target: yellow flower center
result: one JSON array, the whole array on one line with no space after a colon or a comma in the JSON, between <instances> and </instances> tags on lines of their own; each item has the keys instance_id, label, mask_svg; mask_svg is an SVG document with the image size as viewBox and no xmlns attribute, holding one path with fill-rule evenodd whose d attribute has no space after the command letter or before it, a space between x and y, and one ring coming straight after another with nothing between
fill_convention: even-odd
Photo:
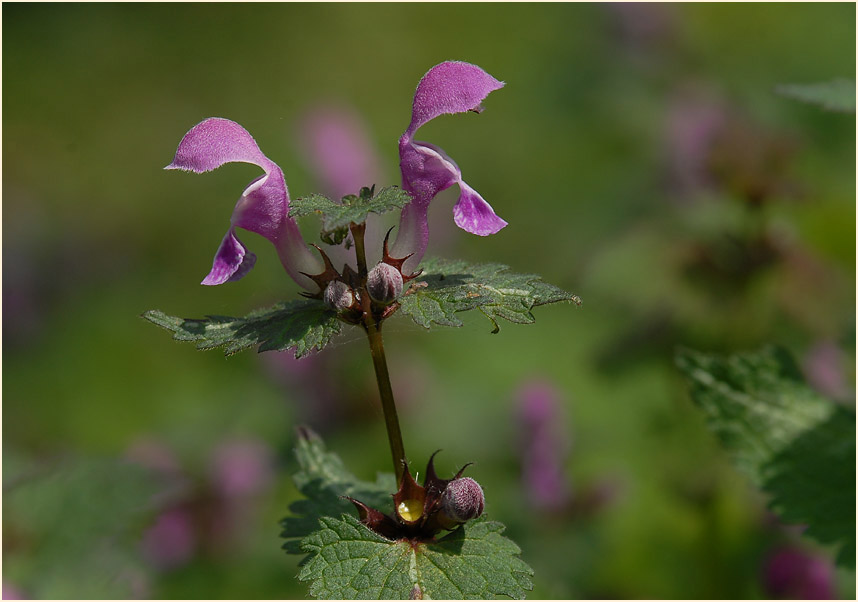
<instances>
[{"instance_id":1,"label":"yellow flower center","mask_svg":"<svg viewBox=\"0 0 858 602\"><path fill-rule=\"evenodd\" d=\"M397 508L397 512L402 519L408 522L413 522L418 520L422 516L423 510L423 503L418 500L412 499L410 500L405 500L400 503Z\"/></svg>"}]
</instances>

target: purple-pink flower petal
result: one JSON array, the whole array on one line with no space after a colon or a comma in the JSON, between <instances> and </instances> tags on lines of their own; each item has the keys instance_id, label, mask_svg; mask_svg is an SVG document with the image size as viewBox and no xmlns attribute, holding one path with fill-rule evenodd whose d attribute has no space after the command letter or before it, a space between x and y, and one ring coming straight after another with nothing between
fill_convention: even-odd
<instances>
[{"instance_id":1,"label":"purple-pink flower petal","mask_svg":"<svg viewBox=\"0 0 858 602\"><path fill-rule=\"evenodd\" d=\"M412 119L406 134L410 136L422 125L440 115L482 110L480 104L490 92L501 88L505 85L476 65L458 61L448 61L436 65L427 72L418 84L413 101Z\"/></svg>"},{"instance_id":2,"label":"purple-pink flower petal","mask_svg":"<svg viewBox=\"0 0 858 602\"><path fill-rule=\"evenodd\" d=\"M209 118L193 127L180 142L174 159L165 169L178 169L199 173L210 171L230 162L244 162L259 166L266 173L249 184L236 204L231 219L231 225L216 254L211 270L202 283L210 286L240 279L254 266L255 258L235 236L234 228L239 227L261 235L274 244L282 264L291 278L307 290L314 290L317 286L302 273L318 273L323 265L307 247L294 220L288 217L289 197L284 176L280 168L263 154L250 134L237 123L221 118Z\"/></svg>"},{"instance_id":3,"label":"purple-pink flower petal","mask_svg":"<svg viewBox=\"0 0 858 602\"><path fill-rule=\"evenodd\" d=\"M491 206L474 190L463 181L459 180L459 184L461 192L458 202L454 207L454 220L457 226L473 234L484 236L494 234L507 225L506 221L496 215Z\"/></svg>"},{"instance_id":4,"label":"purple-pink flower petal","mask_svg":"<svg viewBox=\"0 0 858 602\"><path fill-rule=\"evenodd\" d=\"M211 271L201 283L205 285L218 285L226 282L239 280L252 268L256 261L255 254L248 252L243 243L235 236L234 228L230 228L220 245L215 256Z\"/></svg>"},{"instance_id":5,"label":"purple-pink flower petal","mask_svg":"<svg viewBox=\"0 0 858 602\"><path fill-rule=\"evenodd\" d=\"M480 103L491 92L500 88L503 84L477 66L462 62L446 62L435 66L421 79L414 96L411 124L399 140L400 162L404 189L412 195L413 201L403 209L396 241L391 250L397 256L412 255L403 268L414 270L428 247L428 206L439 192L455 184L460 186L460 198L454 209L454 220L457 225L469 232L483 236L496 233L507 224L475 190L464 183L459 167L443 150L429 143L416 141L412 138L418 128L439 115L483 110Z\"/></svg>"},{"instance_id":6,"label":"purple-pink flower petal","mask_svg":"<svg viewBox=\"0 0 858 602\"><path fill-rule=\"evenodd\" d=\"M268 172L274 164L261 152L252 136L241 126L233 121L221 118L209 118L191 128L179 144L173 161L164 169L180 169L197 173L201 173L213 170L228 162L244 162L258 165Z\"/></svg>"}]
</instances>

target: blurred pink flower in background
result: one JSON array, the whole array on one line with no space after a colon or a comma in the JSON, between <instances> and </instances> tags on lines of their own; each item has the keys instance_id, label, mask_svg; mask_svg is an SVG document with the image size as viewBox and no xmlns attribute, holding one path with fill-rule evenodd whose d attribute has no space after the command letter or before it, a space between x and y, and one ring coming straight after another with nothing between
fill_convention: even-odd
<instances>
[{"instance_id":1,"label":"blurred pink flower in background","mask_svg":"<svg viewBox=\"0 0 858 602\"><path fill-rule=\"evenodd\" d=\"M144 534L142 544L145 559L158 569L166 571L183 566L191 560L196 552L197 542L193 517L186 509L179 507L173 507L160 514L155 523Z\"/></svg>"},{"instance_id":2,"label":"blurred pink flower in background","mask_svg":"<svg viewBox=\"0 0 858 602\"><path fill-rule=\"evenodd\" d=\"M669 105L665 127L665 142L669 184L683 202L691 199L713 185L713 178L710 172L710 156L716 140L727 121L726 109L723 103L715 98L696 91L684 91Z\"/></svg>"},{"instance_id":3,"label":"blurred pink flower in background","mask_svg":"<svg viewBox=\"0 0 858 602\"><path fill-rule=\"evenodd\" d=\"M148 438L144 438L134 442L129 448L125 454L129 459L138 464L151 469L161 474L171 476L181 476L181 467L178 459L170 448L163 443L157 440Z\"/></svg>"},{"instance_id":4,"label":"blurred pink flower in background","mask_svg":"<svg viewBox=\"0 0 858 602\"><path fill-rule=\"evenodd\" d=\"M268 488L274 480L272 453L268 446L256 440L240 440L222 444L213 451L210 472L210 478L216 492L227 498L238 498L255 495Z\"/></svg>"},{"instance_id":5,"label":"blurred pink flower in background","mask_svg":"<svg viewBox=\"0 0 858 602\"><path fill-rule=\"evenodd\" d=\"M675 15L672 8L668 4L654 3L622 2L607 3L603 6L614 18L614 24L622 41L630 46L643 46L656 43L663 43L665 37L671 35L675 28Z\"/></svg>"},{"instance_id":6,"label":"blurred pink flower in background","mask_svg":"<svg viewBox=\"0 0 858 602\"><path fill-rule=\"evenodd\" d=\"M834 570L830 561L795 548L784 547L771 554L765 562L764 575L764 583L767 595L775 598L813 600L834 598Z\"/></svg>"},{"instance_id":7,"label":"blurred pink flower in background","mask_svg":"<svg viewBox=\"0 0 858 602\"><path fill-rule=\"evenodd\" d=\"M2 583L2 600L23 600L27 599L22 592L12 585L4 581Z\"/></svg>"},{"instance_id":8,"label":"blurred pink flower in background","mask_svg":"<svg viewBox=\"0 0 858 602\"><path fill-rule=\"evenodd\" d=\"M131 459L170 478L161 498L161 512L150 527L143 533L141 544L144 556L153 567L163 571L169 571L186 565L199 553L217 554L242 543L246 523L254 518L257 497L272 485L274 476L274 453L265 443L252 439L233 439L220 444L211 451L207 459L207 468L203 475L195 476L186 471L171 449L160 442L147 440L134 444L126 454Z\"/></svg>"},{"instance_id":9,"label":"blurred pink flower in background","mask_svg":"<svg viewBox=\"0 0 858 602\"><path fill-rule=\"evenodd\" d=\"M555 387L546 381L531 381L522 386L518 393L518 414L521 426L522 448L522 475L524 488L532 505L536 508L546 510L559 510L571 503L572 493L571 486L564 473L564 466L569 453L570 438L563 426L564 421L559 406L559 393Z\"/></svg>"},{"instance_id":10,"label":"blurred pink flower in background","mask_svg":"<svg viewBox=\"0 0 858 602\"><path fill-rule=\"evenodd\" d=\"M347 194L358 194L362 187L376 185L376 190L387 186L388 182L377 151L363 120L356 111L346 106L332 103L320 103L316 108L309 110L299 118L299 124L296 129L299 133L298 148L317 183L312 187L337 202ZM378 216L370 214L366 220L367 230L365 234L367 258L381 257L381 240L384 233L381 229ZM347 263L356 269L353 254L341 246L325 246L326 251L337 269Z\"/></svg>"},{"instance_id":11,"label":"blurred pink flower in background","mask_svg":"<svg viewBox=\"0 0 858 602\"><path fill-rule=\"evenodd\" d=\"M820 340L806 353L803 362L804 371L810 385L824 395L836 400L854 399L855 391L849 387L844 371L844 366L847 362L845 355L835 342L830 340Z\"/></svg>"},{"instance_id":12,"label":"blurred pink flower in background","mask_svg":"<svg viewBox=\"0 0 858 602\"><path fill-rule=\"evenodd\" d=\"M385 181L376 150L362 119L352 109L331 104L308 111L301 119L300 130L300 148L306 157L308 166L325 194L336 200L348 194L357 194L361 187L376 184L383 187Z\"/></svg>"}]
</instances>

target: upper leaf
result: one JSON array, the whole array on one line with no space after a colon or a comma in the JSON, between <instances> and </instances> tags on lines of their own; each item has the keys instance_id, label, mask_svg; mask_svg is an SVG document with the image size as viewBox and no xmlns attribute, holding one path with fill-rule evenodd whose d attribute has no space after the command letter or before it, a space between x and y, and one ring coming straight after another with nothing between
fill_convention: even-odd
<instances>
[{"instance_id":1,"label":"upper leaf","mask_svg":"<svg viewBox=\"0 0 858 602\"><path fill-rule=\"evenodd\" d=\"M776 88L777 93L805 102L818 105L833 111L848 112L854 113L856 109L856 85L855 81L844 79L836 79L828 82L805 84L781 85Z\"/></svg>"},{"instance_id":2,"label":"upper leaf","mask_svg":"<svg viewBox=\"0 0 858 602\"><path fill-rule=\"evenodd\" d=\"M306 498L292 503L290 507L291 516L285 518L280 522L283 529L281 536L287 540L282 547L289 553L302 553L299 541L318 528L320 518L324 516L335 516L354 511L354 506L340 496L348 495L385 511L392 510L392 493L396 488L393 474L380 474L375 483L361 481L347 470L339 456L327 450L322 440L314 433L305 427L301 427L295 452L300 468L293 478L296 485Z\"/></svg>"},{"instance_id":3,"label":"upper leaf","mask_svg":"<svg viewBox=\"0 0 858 602\"><path fill-rule=\"evenodd\" d=\"M462 321L454 314L477 308L492 321L495 333L500 329L496 319L502 318L515 323L527 324L536 321L530 310L535 306L564 301L581 305L581 300L575 295L543 282L538 275L509 273L507 266L500 264L470 265L462 261L433 258L421 262L423 273L400 300L400 311L408 315L418 324L428 329L433 324L448 326L462 326Z\"/></svg>"},{"instance_id":4,"label":"upper leaf","mask_svg":"<svg viewBox=\"0 0 858 602\"><path fill-rule=\"evenodd\" d=\"M288 215L295 218L315 214L322 215L322 239L331 244L339 244L346 236L350 223L358 224L365 221L369 213L383 214L389 211L402 208L412 200L408 193L396 186L385 187L376 194L373 188L362 188L359 195L346 195L339 204L321 194L312 194L292 201Z\"/></svg>"},{"instance_id":5,"label":"upper leaf","mask_svg":"<svg viewBox=\"0 0 858 602\"><path fill-rule=\"evenodd\" d=\"M304 539L301 547L312 555L297 577L303 581L312 581L309 594L324 599L423 599L488 599L505 595L520 600L532 587L532 570L518 557L520 550L516 544L501 535L504 525L481 518L462 526L439 540L429 543L414 543L406 540L390 541L373 532L352 516L346 515L339 519L325 517L320 520L322 528Z\"/></svg>"},{"instance_id":6,"label":"upper leaf","mask_svg":"<svg viewBox=\"0 0 858 602\"><path fill-rule=\"evenodd\" d=\"M209 349L224 346L226 356L231 355L255 345L259 345L259 351L281 351L294 348L295 356L299 358L313 351L321 350L340 329L342 323L336 318L336 313L326 307L321 301L308 299L282 302L270 308L255 310L243 318L220 316L209 316L203 319L185 319L167 315L157 310L146 311L142 316L151 322L173 332L175 340L197 342L197 349Z\"/></svg>"},{"instance_id":7,"label":"upper leaf","mask_svg":"<svg viewBox=\"0 0 858 602\"><path fill-rule=\"evenodd\" d=\"M686 350L678 354L677 363L690 382L692 399L706 412L708 425L732 454L738 466L751 477L754 483L772 496L771 504L785 521L808 524L807 534L821 542L842 544L837 562L854 569L855 561L856 506L855 413L823 398L805 385L792 358L782 349L770 347L757 352L723 358Z\"/></svg>"}]
</instances>

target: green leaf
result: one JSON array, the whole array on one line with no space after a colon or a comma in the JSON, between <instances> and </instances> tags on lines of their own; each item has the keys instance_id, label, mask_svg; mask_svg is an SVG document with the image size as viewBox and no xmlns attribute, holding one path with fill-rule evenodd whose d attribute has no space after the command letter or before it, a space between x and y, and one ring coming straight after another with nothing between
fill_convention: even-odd
<instances>
[{"instance_id":1,"label":"green leaf","mask_svg":"<svg viewBox=\"0 0 858 602\"><path fill-rule=\"evenodd\" d=\"M318 300L307 299L282 302L270 308L255 310L243 318L220 316L208 316L203 319L186 319L170 316L158 310L151 310L144 313L142 317L155 324L173 332L175 340L196 342L198 349L205 350L223 346L227 356L259 344L259 351L280 351L295 348L295 356L299 358L313 351L321 350L340 330L342 324L337 318L335 313Z\"/></svg>"},{"instance_id":2,"label":"green leaf","mask_svg":"<svg viewBox=\"0 0 858 602\"><path fill-rule=\"evenodd\" d=\"M358 224L365 221L369 213L383 214L389 211L402 208L412 200L408 193L396 186L389 186L374 194L374 188L362 188L359 196L346 195L339 204L321 194L313 194L293 200L290 205L289 216L297 218L317 213L322 216L322 239L331 244L339 244L346 237L350 223Z\"/></svg>"},{"instance_id":3,"label":"green leaf","mask_svg":"<svg viewBox=\"0 0 858 602\"><path fill-rule=\"evenodd\" d=\"M412 598L441 599L488 599L503 595L521 600L532 587L532 570L518 557L520 550L516 544L501 535L504 529L503 524L483 519L472 521L438 540L430 543L415 543L408 541L390 541L373 532L352 516L346 515L339 519L325 517L320 520L321 528L303 540L301 547L312 555L297 577L303 581L311 581L310 594L321 599L404 599Z\"/></svg>"},{"instance_id":4,"label":"green leaf","mask_svg":"<svg viewBox=\"0 0 858 602\"><path fill-rule=\"evenodd\" d=\"M855 81L844 79L836 79L828 82L809 84L780 85L776 88L776 92L784 96L790 97L804 102L819 105L828 110L854 113L856 109L856 85Z\"/></svg>"},{"instance_id":5,"label":"green leaf","mask_svg":"<svg viewBox=\"0 0 858 602\"><path fill-rule=\"evenodd\" d=\"M839 544L838 564L854 569L856 539L855 416L853 412L822 397L805 384L795 363L784 349L769 347L758 352L722 357L686 350L678 352L677 363L689 381L693 400L706 413L708 425L731 454L739 468L745 472L755 484L771 495L771 506L785 521L808 524L806 534L825 544Z\"/></svg>"},{"instance_id":6,"label":"green leaf","mask_svg":"<svg viewBox=\"0 0 858 602\"><path fill-rule=\"evenodd\" d=\"M282 547L289 553L303 553L299 541L318 528L318 520L324 516L335 516L354 511L354 506L340 496L348 495L384 512L392 511L392 492L396 490L395 477L391 474L379 474L375 483L361 481L347 470L339 456L327 450L322 440L308 428L302 427L297 430L299 435L295 453L300 469L293 477L295 484L306 498L292 503L290 507L291 516L284 518L281 522L283 529L281 537L289 540Z\"/></svg>"},{"instance_id":7,"label":"green leaf","mask_svg":"<svg viewBox=\"0 0 858 602\"><path fill-rule=\"evenodd\" d=\"M526 324L536 321L530 310L535 306L564 301L580 305L581 301L577 296L542 281L538 275L509 273L507 266L500 264L488 264L470 265L465 262L432 258L421 262L422 275L412 282L411 287L400 300L400 311L408 315L419 325L429 329L432 324L459 327L463 322L455 315L459 312L478 309L492 321L495 333L499 331L498 317L515 323Z\"/></svg>"}]
</instances>

